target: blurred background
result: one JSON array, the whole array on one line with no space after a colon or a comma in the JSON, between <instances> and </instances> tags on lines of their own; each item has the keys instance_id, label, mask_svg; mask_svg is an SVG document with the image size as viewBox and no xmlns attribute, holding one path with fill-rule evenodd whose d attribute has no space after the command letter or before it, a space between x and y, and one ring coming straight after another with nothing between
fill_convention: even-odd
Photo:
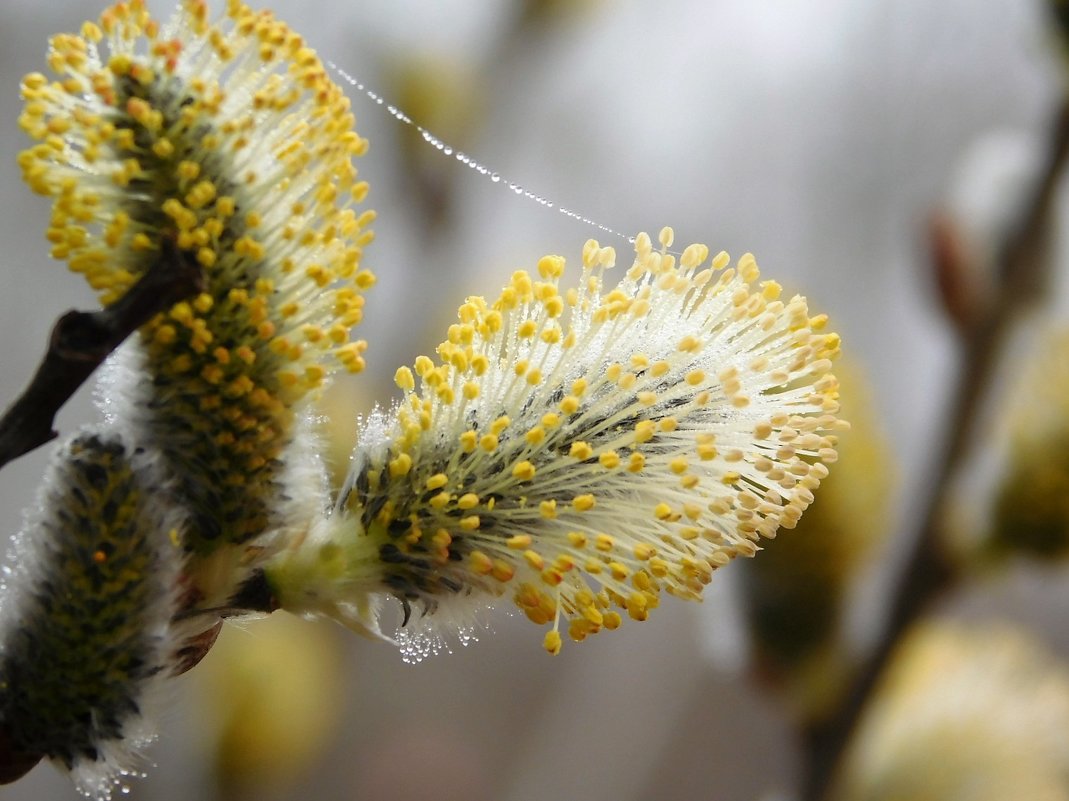
<instances>
[{"instance_id":1,"label":"blurred background","mask_svg":"<svg viewBox=\"0 0 1069 801\"><path fill-rule=\"evenodd\" d=\"M800 771L796 726L821 716L878 630L896 572L930 494L962 350L932 263L954 272L966 290L989 283L996 251L1046 156L1048 131L1066 92L1066 64L1050 10L1042 0L810 0L804 3L767 0L438 0L276 0L271 6L321 53L405 110L411 118L507 179L496 184L435 149L353 89L357 126L372 148L359 165L379 217L365 263L378 275L359 334L370 342L367 373L337 386L324 400L335 463L347 460L359 415L393 398L395 367L434 347L467 294L493 294L512 272L556 252L578 263L583 241L592 236L626 254L627 242L509 191L509 181L624 234L673 225L678 244L699 240L737 256L753 250L764 272L830 315L843 340L845 416L855 424L837 469L800 529L769 544L768 553L718 573L703 606L668 601L651 619L547 657L534 627L502 610L488 613L478 642L410 666L390 646L357 639L338 628L276 618L228 627L204 663L178 681L147 778L132 785L132 799L335 799L473 801L791 799ZM1013 792L989 797L1069 799L1069 692L1063 660L1069 655L1069 578L1061 560L1069 540L1069 350L1057 333L1069 327L1069 247L1062 236L1069 210L1059 194L1052 205L1045 300L1016 323L962 467L945 489L944 536L966 576L937 608L956 628L934 628L912 643L895 685L941 695L927 680L982 681L961 703L1042 693L1047 719L1016 706L996 721L993 742L1030 733L1051 746L1042 767L1011 765L1038 785L1007 778ZM100 0L51 4L0 0L0 336L4 373L0 404L10 403L33 372L54 319L67 308L95 305L83 282L49 259L43 236L49 205L22 185L14 159L27 142L17 125L20 76L44 68L46 39L100 14ZM883 762L859 759L852 798L980 798L944 792L879 795L865 776L953 771L937 749L896 758L894 737L873 728ZM6 467L0 475L0 531L16 532L48 458L47 447ZM2 799L74 799L73 786L43 765L18 784L0 789ZM908 704L887 702L892 722L945 745L967 714L910 723ZM59 417L64 434L97 417L86 387ZM962 747L962 773L991 760ZM956 664L992 665L976 679Z\"/></svg>"}]
</instances>

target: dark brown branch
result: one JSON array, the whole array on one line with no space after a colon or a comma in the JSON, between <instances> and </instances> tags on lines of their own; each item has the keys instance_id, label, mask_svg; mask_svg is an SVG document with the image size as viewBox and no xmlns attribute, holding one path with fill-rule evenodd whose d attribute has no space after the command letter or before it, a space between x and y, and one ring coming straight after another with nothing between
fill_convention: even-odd
<instances>
[{"instance_id":1,"label":"dark brown branch","mask_svg":"<svg viewBox=\"0 0 1069 801\"><path fill-rule=\"evenodd\" d=\"M1047 162L1020 215L1020 223L1007 238L999 256L996 288L987 304L963 333L962 367L946 423L947 436L931 484L932 489L918 533L893 594L891 610L878 644L862 668L841 706L829 718L803 732L806 761L801 798L805 801L820 801L827 796L836 771L874 687L906 629L930 606L933 600L957 582L957 569L939 544L940 517L949 480L962 461L1006 336L1021 310L1043 291L1047 278L1042 252L1054 191L1069 159L1069 103L1066 99L1053 120Z\"/></svg>"},{"instance_id":2,"label":"dark brown branch","mask_svg":"<svg viewBox=\"0 0 1069 801\"><path fill-rule=\"evenodd\" d=\"M0 418L0 467L55 438L54 419L59 410L105 359L132 333L155 316L180 301L194 296L203 289L203 277L198 264L176 249L173 242L165 239L161 258L114 304L95 312L69 311L58 319L52 331L47 351L29 385Z\"/></svg>"}]
</instances>

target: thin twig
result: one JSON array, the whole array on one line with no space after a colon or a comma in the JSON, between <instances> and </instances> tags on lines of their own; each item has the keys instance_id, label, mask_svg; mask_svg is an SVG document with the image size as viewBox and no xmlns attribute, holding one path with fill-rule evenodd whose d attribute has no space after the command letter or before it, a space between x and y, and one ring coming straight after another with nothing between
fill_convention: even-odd
<instances>
[{"instance_id":1,"label":"thin twig","mask_svg":"<svg viewBox=\"0 0 1069 801\"><path fill-rule=\"evenodd\" d=\"M947 437L931 484L932 490L919 531L893 595L891 610L878 644L863 666L843 702L833 715L803 732L806 762L801 797L804 801L820 801L827 796L837 768L878 679L905 631L930 605L932 601L955 583L958 571L939 543L940 516L949 482L964 456L1006 337L1021 310L1041 293L1046 283L1046 260L1041 257L1044 235L1055 190L1069 158L1069 99L1065 100L1053 120L1047 162L1023 209L1018 226L1007 238L999 254L997 289L964 336L961 371L946 424Z\"/></svg>"},{"instance_id":2,"label":"thin twig","mask_svg":"<svg viewBox=\"0 0 1069 801\"><path fill-rule=\"evenodd\" d=\"M165 239L161 257L116 303L96 312L69 311L58 319L51 333L47 351L29 385L0 418L0 467L50 441L58 435L53 426L58 411L104 360L132 333L159 313L203 290L203 276L198 265L175 248L173 242Z\"/></svg>"}]
</instances>

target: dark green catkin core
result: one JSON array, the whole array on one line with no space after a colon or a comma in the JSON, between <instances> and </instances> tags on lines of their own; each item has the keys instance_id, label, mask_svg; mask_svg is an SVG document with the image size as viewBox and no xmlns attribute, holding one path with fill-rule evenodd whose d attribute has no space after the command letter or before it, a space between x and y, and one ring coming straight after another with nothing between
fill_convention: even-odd
<instances>
[{"instance_id":1,"label":"dark green catkin core","mask_svg":"<svg viewBox=\"0 0 1069 801\"><path fill-rule=\"evenodd\" d=\"M148 679L165 669L164 623L169 617L170 571L164 568L162 549L174 547L146 507L145 496L127 449L117 438L83 433L61 452L49 481L38 523L24 534L22 557L28 562L29 581L19 582L21 597L7 599L17 607L17 628L6 637L0 657L0 722L13 743L22 751L47 756L70 768L80 762L102 760L101 745L125 739L129 724L137 719Z\"/></svg>"}]
</instances>

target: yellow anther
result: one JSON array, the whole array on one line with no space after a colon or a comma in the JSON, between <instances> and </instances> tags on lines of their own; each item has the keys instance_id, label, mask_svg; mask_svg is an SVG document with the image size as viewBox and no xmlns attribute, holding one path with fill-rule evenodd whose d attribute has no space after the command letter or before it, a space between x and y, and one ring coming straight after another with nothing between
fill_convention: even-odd
<instances>
[{"instance_id":1,"label":"yellow anther","mask_svg":"<svg viewBox=\"0 0 1069 801\"><path fill-rule=\"evenodd\" d=\"M530 462L525 460L518 463L513 467L512 476L521 481L529 481L533 479L536 471L534 465Z\"/></svg>"},{"instance_id":2,"label":"yellow anther","mask_svg":"<svg viewBox=\"0 0 1069 801\"><path fill-rule=\"evenodd\" d=\"M502 559L494 559L491 572L491 576L498 581L504 583L509 581L515 576L515 568L509 563Z\"/></svg>"},{"instance_id":3,"label":"yellow anther","mask_svg":"<svg viewBox=\"0 0 1069 801\"><path fill-rule=\"evenodd\" d=\"M400 477L408 474L412 468L413 462L411 456L405 453L402 453L394 459L389 462L389 472L392 477Z\"/></svg>"},{"instance_id":4,"label":"yellow anther","mask_svg":"<svg viewBox=\"0 0 1069 801\"><path fill-rule=\"evenodd\" d=\"M593 494L582 494L575 497L572 502L572 505L575 510L581 512L587 511L593 508L596 504L596 500Z\"/></svg>"},{"instance_id":5,"label":"yellow anther","mask_svg":"<svg viewBox=\"0 0 1069 801\"><path fill-rule=\"evenodd\" d=\"M680 352L695 353L701 350L702 345L701 341L692 335L688 335L679 341L677 348Z\"/></svg>"},{"instance_id":6,"label":"yellow anther","mask_svg":"<svg viewBox=\"0 0 1069 801\"><path fill-rule=\"evenodd\" d=\"M584 461L591 458L593 455L593 449L588 443L579 441L580 442L573 442L571 446L569 455L574 458Z\"/></svg>"},{"instance_id":7,"label":"yellow anther","mask_svg":"<svg viewBox=\"0 0 1069 801\"><path fill-rule=\"evenodd\" d=\"M718 450L714 445L707 443L698 444L697 451L700 459L704 461L708 461L716 458L718 454Z\"/></svg>"},{"instance_id":8,"label":"yellow anther","mask_svg":"<svg viewBox=\"0 0 1069 801\"><path fill-rule=\"evenodd\" d=\"M599 457L599 462L601 466L607 469L616 469L620 464L620 457L616 451L608 451L603 453Z\"/></svg>"},{"instance_id":9,"label":"yellow anther","mask_svg":"<svg viewBox=\"0 0 1069 801\"><path fill-rule=\"evenodd\" d=\"M655 549L644 543L636 543L633 548L633 553L636 559L643 561L647 561L655 555ZM645 573L640 574L645 576Z\"/></svg>"},{"instance_id":10,"label":"yellow anther","mask_svg":"<svg viewBox=\"0 0 1069 801\"><path fill-rule=\"evenodd\" d=\"M473 550L469 556L469 563L473 572L480 575L485 575L490 573L493 568L493 562L490 557L481 551L477 550Z\"/></svg>"},{"instance_id":11,"label":"yellow anther","mask_svg":"<svg viewBox=\"0 0 1069 801\"><path fill-rule=\"evenodd\" d=\"M414 376L409 368L402 366L395 373L394 380L398 387L404 391L409 392L414 391L415 385Z\"/></svg>"},{"instance_id":12,"label":"yellow anther","mask_svg":"<svg viewBox=\"0 0 1069 801\"><path fill-rule=\"evenodd\" d=\"M650 420L641 420L635 426L635 441L640 444L648 442L653 438L656 432L656 427L654 422Z\"/></svg>"},{"instance_id":13,"label":"yellow anther","mask_svg":"<svg viewBox=\"0 0 1069 801\"><path fill-rule=\"evenodd\" d=\"M552 655L558 655L562 646L562 639L558 630L554 629L547 632L544 639L543 646L548 653Z\"/></svg>"},{"instance_id":14,"label":"yellow anther","mask_svg":"<svg viewBox=\"0 0 1069 801\"><path fill-rule=\"evenodd\" d=\"M545 279L555 279L560 277L563 273L565 266L565 258L558 256L547 255L541 258L538 263L537 268L540 276Z\"/></svg>"}]
</instances>

